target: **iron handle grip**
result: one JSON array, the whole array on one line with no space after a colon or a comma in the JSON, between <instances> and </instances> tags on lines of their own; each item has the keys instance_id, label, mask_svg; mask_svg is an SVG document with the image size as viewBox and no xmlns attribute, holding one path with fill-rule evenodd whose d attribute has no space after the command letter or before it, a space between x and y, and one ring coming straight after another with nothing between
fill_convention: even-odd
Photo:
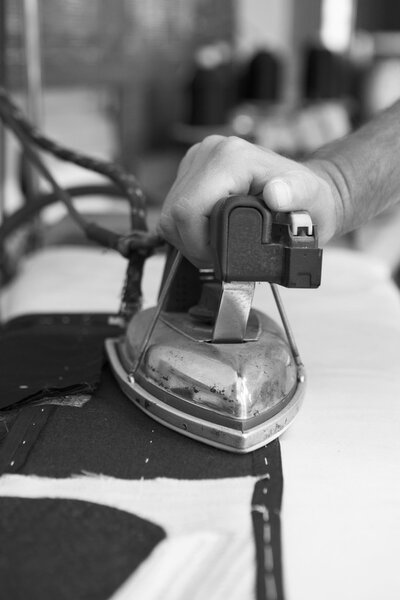
<instances>
[{"instance_id":1,"label":"iron handle grip","mask_svg":"<svg viewBox=\"0 0 400 600\"><path fill-rule=\"evenodd\" d=\"M222 281L260 281L280 284L286 287L314 288L319 286L321 280L322 250L318 248L316 229L314 225L309 232L300 227L296 232L293 227L295 213L274 213L267 208L263 201L253 196L231 196L219 201L214 207L210 217L210 241L216 278Z\"/></svg>"}]
</instances>

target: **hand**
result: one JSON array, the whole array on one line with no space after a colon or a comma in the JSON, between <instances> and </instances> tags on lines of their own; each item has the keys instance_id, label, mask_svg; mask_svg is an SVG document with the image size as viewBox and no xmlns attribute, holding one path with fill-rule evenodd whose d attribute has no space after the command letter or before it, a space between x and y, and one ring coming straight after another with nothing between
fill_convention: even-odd
<instances>
[{"instance_id":1,"label":"hand","mask_svg":"<svg viewBox=\"0 0 400 600\"><path fill-rule=\"evenodd\" d=\"M236 137L227 137L215 135L206 138L200 143L190 148L180 164L176 180L165 201L159 223L159 232L166 240L179 249L190 260L200 268L211 264L211 257L208 236L208 218L214 205L219 199L232 195L254 195L261 196L269 208L275 211L287 212L295 210L306 210L310 212L313 221L317 226L320 245L325 243L335 234L338 219L337 210L340 205L334 184L320 164L310 162L310 166L293 161Z\"/></svg>"}]
</instances>

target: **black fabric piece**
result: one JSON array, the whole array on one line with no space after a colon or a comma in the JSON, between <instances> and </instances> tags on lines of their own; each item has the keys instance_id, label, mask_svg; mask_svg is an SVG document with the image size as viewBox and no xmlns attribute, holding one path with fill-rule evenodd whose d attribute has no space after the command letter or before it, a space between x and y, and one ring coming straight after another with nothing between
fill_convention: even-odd
<instances>
[{"instance_id":1,"label":"black fabric piece","mask_svg":"<svg viewBox=\"0 0 400 600\"><path fill-rule=\"evenodd\" d=\"M164 477L179 479L208 479L256 475L261 477L255 488L252 507L257 563L257 600L283 600L282 572L280 540L280 511L282 492L282 471L279 442L276 440L257 451L247 455L238 455L214 448L188 438L156 422L145 414L123 394L113 376L109 367L105 365L101 373L100 382L90 401L78 410L71 407L52 407L51 417L24 460L14 466L20 473L51 477L66 477L83 472L99 473L120 478L134 479ZM61 345L69 336L60 326L51 341ZM43 537L59 529L55 518L53 523L43 522ZM27 354L35 353L35 337L26 334ZM102 355L104 331L98 336L102 343L95 345L95 351ZM101 596L81 596L72 594L68 597L96 598ZM64 598L51 587L53 597ZM24 420L18 416L12 429ZM47 585L55 587L55 575ZM31 594L14 597L36 597ZM71 535L64 535L71 544ZM26 580L29 574L21 574ZM16 531L17 537L24 534ZM38 598L47 598L42 593ZM23 436L22 426L19 433ZM96 573L102 572L102 566ZM109 332L111 337L116 332Z\"/></svg>"},{"instance_id":2,"label":"black fabric piece","mask_svg":"<svg viewBox=\"0 0 400 600\"><path fill-rule=\"evenodd\" d=\"M284 594L282 568L281 533L280 513L282 500L283 486L282 468L279 442L275 441L271 445L270 460L267 459L267 466L266 476L258 481L255 486L252 501L252 515L256 552L257 565L256 584L256 600L284 600Z\"/></svg>"},{"instance_id":3,"label":"black fabric piece","mask_svg":"<svg viewBox=\"0 0 400 600\"><path fill-rule=\"evenodd\" d=\"M120 390L109 368L104 367L101 383L90 401L78 410L69 407L57 408L52 418L47 425L45 435L39 438L21 472L51 477L65 477L85 471L130 479L165 477L181 479L203 479L247 476L251 474L262 475L266 472L266 460L275 464L275 442L251 454L237 455L208 446L177 433L154 421L134 405Z\"/></svg>"},{"instance_id":4,"label":"black fabric piece","mask_svg":"<svg viewBox=\"0 0 400 600\"><path fill-rule=\"evenodd\" d=\"M10 431L13 424L18 414L18 410L11 410L7 411L0 411L0 445L7 436Z\"/></svg>"},{"instance_id":5,"label":"black fabric piece","mask_svg":"<svg viewBox=\"0 0 400 600\"><path fill-rule=\"evenodd\" d=\"M125 512L84 501L40 499L0 498L0 597L9 600L107 600L165 537L165 531L155 524Z\"/></svg>"},{"instance_id":6,"label":"black fabric piece","mask_svg":"<svg viewBox=\"0 0 400 600\"><path fill-rule=\"evenodd\" d=\"M118 327L108 325L109 315L33 315L16 319L3 326L0 332L0 409L9 408L19 403L40 399L45 396L87 392L93 391L99 380L104 357L103 339L120 331Z\"/></svg>"},{"instance_id":7,"label":"black fabric piece","mask_svg":"<svg viewBox=\"0 0 400 600\"><path fill-rule=\"evenodd\" d=\"M7 472L17 472L21 468L28 456L30 451L38 438L48 419L55 410L55 406L28 406L20 410L4 442L0 447L0 475Z\"/></svg>"}]
</instances>

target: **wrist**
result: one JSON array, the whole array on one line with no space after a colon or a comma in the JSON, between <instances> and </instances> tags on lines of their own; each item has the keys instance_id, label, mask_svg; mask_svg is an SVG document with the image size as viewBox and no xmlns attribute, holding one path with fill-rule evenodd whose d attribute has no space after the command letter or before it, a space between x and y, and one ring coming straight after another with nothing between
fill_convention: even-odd
<instances>
[{"instance_id":1,"label":"wrist","mask_svg":"<svg viewBox=\"0 0 400 600\"><path fill-rule=\"evenodd\" d=\"M353 218L349 215L348 207L351 207L350 196L350 189L346 175L340 167L335 161L328 158L314 156L303 164L308 168L318 177L321 182L321 203L323 203L327 216L327 225L325 229L324 236L326 240L337 237L352 229L351 223Z\"/></svg>"}]
</instances>

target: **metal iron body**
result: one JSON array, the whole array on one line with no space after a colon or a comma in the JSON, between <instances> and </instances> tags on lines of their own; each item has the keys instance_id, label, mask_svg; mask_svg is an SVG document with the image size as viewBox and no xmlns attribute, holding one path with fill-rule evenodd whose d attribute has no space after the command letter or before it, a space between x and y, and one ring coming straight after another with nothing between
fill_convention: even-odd
<instances>
[{"instance_id":1,"label":"metal iron body","mask_svg":"<svg viewBox=\"0 0 400 600\"><path fill-rule=\"evenodd\" d=\"M203 339L205 332L203 327L198 333L185 313L176 313L160 317L147 350L135 374L130 370L139 353L144 336L156 309L148 309L132 319L125 339L107 341L107 350L116 376L124 392L153 418L186 435L219 447L236 452L248 452L264 445L282 433L290 424L299 410L305 383L303 366L296 364L282 330L269 317L252 310L252 319L258 323L257 340L240 343L211 343ZM181 328L175 326L180 321Z\"/></svg>"},{"instance_id":2,"label":"metal iron body","mask_svg":"<svg viewBox=\"0 0 400 600\"><path fill-rule=\"evenodd\" d=\"M271 283L274 295L283 323L283 329L267 316L251 307L254 289L254 281L234 280L226 281L225 275L216 279L213 273L200 273L176 252L167 269L157 307L140 312L132 319L123 338L107 341L107 351L115 375L125 394L154 419L183 434L219 448L239 453L253 451L279 436L291 423L299 410L305 387L305 372L275 284Z\"/></svg>"}]
</instances>

